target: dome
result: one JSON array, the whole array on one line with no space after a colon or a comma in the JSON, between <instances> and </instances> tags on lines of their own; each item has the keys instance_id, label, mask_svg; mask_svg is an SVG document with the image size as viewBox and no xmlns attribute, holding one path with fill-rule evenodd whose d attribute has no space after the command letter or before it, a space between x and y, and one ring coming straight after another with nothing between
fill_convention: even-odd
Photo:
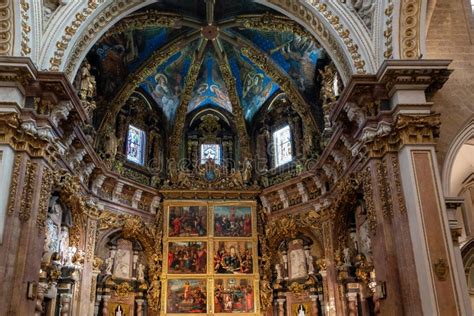
<instances>
[{"instance_id":1,"label":"dome","mask_svg":"<svg viewBox=\"0 0 474 316\"><path fill-rule=\"evenodd\" d=\"M330 60L315 38L293 21L264 6L248 1L218 1L160 1L127 16L105 33L87 55L97 82L97 102L99 106L94 117L96 126L103 125L108 118L107 113L118 109L136 90L144 95L154 107L163 113L170 131L176 123L177 117L205 107L210 107L225 111L234 116L242 117L249 126L262 106L282 91L288 94L290 101L309 111L312 124L322 128L322 112L319 97L320 86L318 69L322 69Z\"/></svg>"}]
</instances>

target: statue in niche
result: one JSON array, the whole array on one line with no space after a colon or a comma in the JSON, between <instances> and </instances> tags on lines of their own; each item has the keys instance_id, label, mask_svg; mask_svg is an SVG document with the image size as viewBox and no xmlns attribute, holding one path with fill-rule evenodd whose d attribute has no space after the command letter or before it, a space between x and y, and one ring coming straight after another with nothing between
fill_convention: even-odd
<instances>
[{"instance_id":1,"label":"statue in niche","mask_svg":"<svg viewBox=\"0 0 474 316\"><path fill-rule=\"evenodd\" d=\"M232 182L235 186L239 188L244 186L244 183L241 171L234 168L232 168L231 171L231 178Z\"/></svg>"},{"instance_id":2,"label":"statue in niche","mask_svg":"<svg viewBox=\"0 0 474 316\"><path fill-rule=\"evenodd\" d=\"M141 263L138 264L137 273L137 277L138 281L143 282L145 278L144 271L145 270L145 266Z\"/></svg>"},{"instance_id":3,"label":"statue in niche","mask_svg":"<svg viewBox=\"0 0 474 316\"><path fill-rule=\"evenodd\" d=\"M250 183L250 182L252 178L252 172L253 168L251 163L249 159L245 159L244 164L242 177L243 179L243 183L247 183L246 184Z\"/></svg>"},{"instance_id":4,"label":"statue in niche","mask_svg":"<svg viewBox=\"0 0 474 316\"><path fill-rule=\"evenodd\" d=\"M65 264L66 254L67 250L69 246L69 231L67 227L62 225L61 230L59 237L59 251L58 251L60 259L62 264Z\"/></svg>"},{"instance_id":5,"label":"statue in niche","mask_svg":"<svg viewBox=\"0 0 474 316\"><path fill-rule=\"evenodd\" d=\"M352 266L351 262L351 258L350 249L347 247L343 249L344 264L347 268L348 267Z\"/></svg>"},{"instance_id":6,"label":"statue in niche","mask_svg":"<svg viewBox=\"0 0 474 316\"><path fill-rule=\"evenodd\" d=\"M123 308L122 310L121 305L118 305L115 311L115 316L120 316L124 315L123 312Z\"/></svg>"},{"instance_id":7,"label":"statue in niche","mask_svg":"<svg viewBox=\"0 0 474 316\"><path fill-rule=\"evenodd\" d=\"M282 268L280 264L278 262L275 266L275 269L277 273L277 280L279 281L283 279L282 270Z\"/></svg>"},{"instance_id":8,"label":"statue in niche","mask_svg":"<svg viewBox=\"0 0 474 316\"><path fill-rule=\"evenodd\" d=\"M104 139L103 150L106 159L114 159L117 153L117 149L119 142L120 144L121 139L119 140L116 136L114 131L112 127L107 127L104 134Z\"/></svg>"},{"instance_id":9,"label":"statue in niche","mask_svg":"<svg viewBox=\"0 0 474 316\"><path fill-rule=\"evenodd\" d=\"M66 252L65 253L65 258L64 263L65 261L65 266L72 267L70 266L74 266L73 260L74 258L74 256L77 250L76 247L68 247Z\"/></svg>"},{"instance_id":10,"label":"statue in niche","mask_svg":"<svg viewBox=\"0 0 474 316\"><path fill-rule=\"evenodd\" d=\"M305 252L306 258L306 262L308 270L308 274L312 275L313 273L314 275L314 269L313 258L311 254L309 249L306 249Z\"/></svg>"},{"instance_id":11,"label":"statue in niche","mask_svg":"<svg viewBox=\"0 0 474 316\"><path fill-rule=\"evenodd\" d=\"M306 312L304 307L301 303L298 308L298 314L296 315L300 316L304 316L306 315L305 311Z\"/></svg>"},{"instance_id":12,"label":"statue in niche","mask_svg":"<svg viewBox=\"0 0 474 316\"><path fill-rule=\"evenodd\" d=\"M105 270L105 274L108 275L112 275L112 272L114 260L112 256L108 258L105 261L106 266Z\"/></svg>"},{"instance_id":13,"label":"statue in niche","mask_svg":"<svg viewBox=\"0 0 474 316\"><path fill-rule=\"evenodd\" d=\"M91 73L91 67L90 63L86 60L85 60L81 68L80 92L80 99L83 101L87 101L93 98L95 93L95 89L96 83L95 78Z\"/></svg>"}]
</instances>

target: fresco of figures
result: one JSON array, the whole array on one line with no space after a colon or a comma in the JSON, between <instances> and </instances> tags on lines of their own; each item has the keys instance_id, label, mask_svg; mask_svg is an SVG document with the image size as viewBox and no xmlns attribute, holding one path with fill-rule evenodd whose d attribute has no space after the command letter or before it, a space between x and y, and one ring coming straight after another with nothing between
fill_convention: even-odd
<instances>
[{"instance_id":1,"label":"fresco of figures","mask_svg":"<svg viewBox=\"0 0 474 316\"><path fill-rule=\"evenodd\" d=\"M214 246L214 273L233 274L249 274L253 273L253 265L252 242L240 241L215 241Z\"/></svg>"},{"instance_id":2,"label":"fresco of figures","mask_svg":"<svg viewBox=\"0 0 474 316\"><path fill-rule=\"evenodd\" d=\"M214 235L217 237L251 237L252 233L252 226L251 207L220 206L216 206L214 210Z\"/></svg>"},{"instance_id":3,"label":"fresco of figures","mask_svg":"<svg viewBox=\"0 0 474 316\"><path fill-rule=\"evenodd\" d=\"M172 279L168 281L167 313L179 313L183 314L192 313L207 313L206 279Z\"/></svg>"},{"instance_id":4,"label":"fresco of figures","mask_svg":"<svg viewBox=\"0 0 474 316\"><path fill-rule=\"evenodd\" d=\"M198 241L198 242L169 242L168 259L168 273L193 274L199 274L206 273L207 255L207 243Z\"/></svg>"},{"instance_id":5,"label":"fresco of figures","mask_svg":"<svg viewBox=\"0 0 474 316\"><path fill-rule=\"evenodd\" d=\"M214 296L214 313L250 313L254 312L254 290L252 284L252 280L246 279L223 278L223 279L215 279Z\"/></svg>"},{"instance_id":6,"label":"fresco of figures","mask_svg":"<svg viewBox=\"0 0 474 316\"><path fill-rule=\"evenodd\" d=\"M181 206L177 207L169 207L169 237L201 237L207 235L207 206Z\"/></svg>"}]
</instances>

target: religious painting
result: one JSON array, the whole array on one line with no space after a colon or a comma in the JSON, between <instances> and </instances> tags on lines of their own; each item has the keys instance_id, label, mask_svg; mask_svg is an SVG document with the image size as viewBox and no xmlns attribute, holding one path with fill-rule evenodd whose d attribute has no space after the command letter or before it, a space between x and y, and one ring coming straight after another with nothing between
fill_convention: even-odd
<instances>
[{"instance_id":1,"label":"religious painting","mask_svg":"<svg viewBox=\"0 0 474 316\"><path fill-rule=\"evenodd\" d=\"M214 211L214 235L217 237L252 237L252 224L251 207L225 206L215 206Z\"/></svg>"},{"instance_id":2,"label":"religious painting","mask_svg":"<svg viewBox=\"0 0 474 316\"><path fill-rule=\"evenodd\" d=\"M169 237L201 237L207 235L207 206L171 206L169 209Z\"/></svg>"},{"instance_id":3,"label":"religious painting","mask_svg":"<svg viewBox=\"0 0 474 316\"><path fill-rule=\"evenodd\" d=\"M228 95L227 89L222 76L215 54L208 51L205 56L202 66L200 70L196 84L193 91L191 100L188 105L188 113L202 106L210 105L222 108L231 113L232 113L232 105Z\"/></svg>"},{"instance_id":4,"label":"religious painting","mask_svg":"<svg viewBox=\"0 0 474 316\"><path fill-rule=\"evenodd\" d=\"M254 292L253 284L251 279L224 278L220 279L215 279L214 288L214 313L251 313L255 311Z\"/></svg>"},{"instance_id":5,"label":"religious painting","mask_svg":"<svg viewBox=\"0 0 474 316\"><path fill-rule=\"evenodd\" d=\"M192 242L170 242L168 250L168 273L175 274L202 274L207 272L207 242L194 241Z\"/></svg>"},{"instance_id":6,"label":"religious painting","mask_svg":"<svg viewBox=\"0 0 474 316\"><path fill-rule=\"evenodd\" d=\"M236 32L249 39L257 46L264 51L268 53L272 60L283 70L289 75L295 85L303 94L308 100L315 94L315 77L317 73L316 68L318 61L325 58L324 50L320 46L311 36L305 36L289 32L260 32L256 30L246 29L235 29Z\"/></svg>"},{"instance_id":7,"label":"religious painting","mask_svg":"<svg viewBox=\"0 0 474 316\"><path fill-rule=\"evenodd\" d=\"M103 96L110 97L114 96L126 80L130 74L134 72L155 52L165 45L169 39L173 37L178 31L171 28L159 27L154 27L127 32L116 33L112 36L104 36L96 43L88 54L87 59L91 62L93 69L97 69L96 79L98 92Z\"/></svg>"},{"instance_id":8,"label":"religious painting","mask_svg":"<svg viewBox=\"0 0 474 316\"><path fill-rule=\"evenodd\" d=\"M206 279L169 279L167 285L168 289L166 305L167 303L167 313L185 314L190 313L207 313L207 292Z\"/></svg>"},{"instance_id":9,"label":"religious painting","mask_svg":"<svg viewBox=\"0 0 474 316\"><path fill-rule=\"evenodd\" d=\"M173 122L177 108L180 102L181 93L184 86L184 81L189 70L192 62L193 51L197 43L195 43L189 45L184 49L176 53L165 62L157 67L155 72L144 81L140 86L150 94L154 100L162 109L169 122Z\"/></svg>"},{"instance_id":10,"label":"religious painting","mask_svg":"<svg viewBox=\"0 0 474 316\"><path fill-rule=\"evenodd\" d=\"M214 241L214 273L231 274L253 274L253 251L252 242L242 241Z\"/></svg>"},{"instance_id":11,"label":"religious painting","mask_svg":"<svg viewBox=\"0 0 474 316\"><path fill-rule=\"evenodd\" d=\"M228 59L230 68L235 80L236 88L243 110L244 117L247 121L251 121L260 108L280 87L268 77L263 70L259 68L248 58L232 46L224 43L225 50L229 57Z\"/></svg>"}]
</instances>

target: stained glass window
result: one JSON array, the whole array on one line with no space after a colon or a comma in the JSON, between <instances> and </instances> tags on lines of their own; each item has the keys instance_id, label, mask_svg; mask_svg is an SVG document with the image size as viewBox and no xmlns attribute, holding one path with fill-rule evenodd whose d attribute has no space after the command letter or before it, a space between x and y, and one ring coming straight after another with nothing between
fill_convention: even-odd
<instances>
[{"instance_id":1,"label":"stained glass window","mask_svg":"<svg viewBox=\"0 0 474 316\"><path fill-rule=\"evenodd\" d=\"M293 157L292 151L291 136L290 127L287 125L273 133L273 142L275 150L274 157L275 167L278 167L282 165L292 161Z\"/></svg>"},{"instance_id":2,"label":"stained glass window","mask_svg":"<svg viewBox=\"0 0 474 316\"><path fill-rule=\"evenodd\" d=\"M220 164L221 162L221 149L219 144L201 144L201 164L204 164L208 159L214 160L215 164Z\"/></svg>"},{"instance_id":3,"label":"stained glass window","mask_svg":"<svg viewBox=\"0 0 474 316\"><path fill-rule=\"evenodd\" d=\"M129 125L127 140L127 146L126 150L127 160L142 165L144 164L144 157L145 139L145 135L144 131L133 126Z\"/></svg>"}]
</instances>

